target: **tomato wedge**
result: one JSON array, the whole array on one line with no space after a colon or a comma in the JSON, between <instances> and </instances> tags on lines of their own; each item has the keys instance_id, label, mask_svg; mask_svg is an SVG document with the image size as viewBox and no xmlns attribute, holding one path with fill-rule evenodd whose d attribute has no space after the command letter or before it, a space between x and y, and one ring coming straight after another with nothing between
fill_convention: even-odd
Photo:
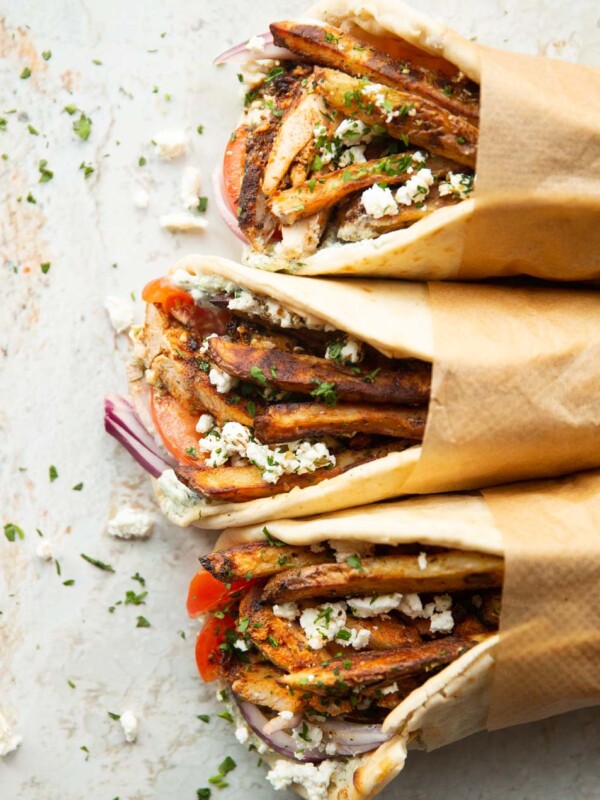
<instances>
[{"instance_id":1,"label":"tomato wedge","mask_svg":"<svg viewBox=\"0 0 600 800\"><path fill-rule=\"evenodd\" d=\"M160 395L152 389L150 396L150 410L152 420L166 448L175 458L179 464L186 464L198 466L203 462L205 455L198 447L200 435L196 430L199 414L193 414L186 409L169 394Z\"/></svg>"},{"instance_id":2,"label":"tomato wedge","mask_svg":"<svg viewBox=\"0 0 600 800\"><path fill-rule=\"evenodd\" d=\"M206 570L200 569L192 579L189 587L187 601L187 611L189 616L194 618L208 611L216 610L225 606L232 600L234 595L250 587L255 581L236 580L229 584L225 584L215 578Z\"/></svg>"},{"instance_id":3,"label":"tomato wedge","mask_svg":"<svg viewBox=\"0 0 600 800\"><path fill-rule=\"evenodd\" d=\"M163 305L164 310L187 327L192 329L198 336L203 338L213 333L224 334L232 315L226 309L222 309L208 303L199 306L194 301L190 294L174 285L169 277L165 276L147 283L142 292L142 298L145 302Z\"/></svg>"},{"instance_id":4,"label":"tomato wedge","mask_svg":"<svg viewBox=\"0 0 600 800\"><path fill-rule=\"evenodd\" d=\"M213 681L220 676L222 653L220 646L226 639L226 632L236 628L236 619L227 613L222 619L212 616L207 620L198 635L195 650L196 661L199 672L204 681L209 682Z\"/></svg>"},{"instance_id":5,"label":"tomato wedge","mask_svg":"<svg viewBox=\"0 0 600 800\"><path fill-rule=\"evenodd\" d=\"M167 311L176 302L186 303L191 306L195 303L189 293L175 286L168 276L165 276L151 281L145 285L142 291L142 299L148 303L157 303L163 305Z\"/></svg>"},{"instance_id":6,"label":"tomato wedge","mask_svg":"<svg viewBox=\"0 0 600 800\"><path fill-rule=\"evenodd\" d=\"M237 208L244 174L246 154L247 136L247 131L246 127L242 125L237 128L232 135L228 143L224 154L223 163L223 176L226 199L233 213L237 216Z\"/></svg>"}]
</instances>

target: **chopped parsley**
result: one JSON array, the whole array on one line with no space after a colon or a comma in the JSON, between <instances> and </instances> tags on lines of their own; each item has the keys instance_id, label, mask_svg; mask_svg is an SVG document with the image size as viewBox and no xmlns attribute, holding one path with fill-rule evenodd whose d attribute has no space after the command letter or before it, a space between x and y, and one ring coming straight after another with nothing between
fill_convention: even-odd
<instances>
[{"instance_id":1,"label":"chopped parsley","mask_svg":"<svg viewBox=\"0 0 600 800\"><path fill-rule=\"evenodd\" d=\"M273 537L268 530L265 525L262 532L270 546L280 547L285 546L285 543Z\"/></svg>"},{"instance_id":2,"label":"chopped parsley","mask_svg":"<svg viewBox=\"0 0 600 800\"><path fill-rule=\"evenodd\" d=\"M121 715L108 711L110 712L107 712L109 717L114 720L119 720Z\"/></svg>"},{"instance_id":3,"label":"chopped parsley","mask_svg":"<svg viewBox=\"0 0 600 800\"><path fill-rule=\"evenodd\" d=\"M85 483L81 482L72 487L72 490L75 491L81 491L83 488Z\"/></svg>"},{"instance_id":4,"label":"chopped parsley","mask_svg":"<svg viewBox=\"0 0 600 800\"><path fill-rule=\"evenodd\" d=\"M147 628L151 627L150 622L143 616L137 616L136 628Z\"/></svg>"},{"instance_id":5,"label":"chopped parsley","mask_svg":"<svg viewBox=\"0 0 600 800\"><path fill-rule=\"evenodd\" d=\"M335 389L335 383L325 382L320 381L317 379L313 379L312 382L317 384L317 387L310 393L312 397L323 400L328 407L334 407L337 403L337 395Z\"/></svg>"},{"instance_id":6,"label":"chopped parsley","mask_svg":"<svg viewBox=\"0 0 600 800\"><path fill-rule=\"evenodd\" d=\"M350 567L357 570L363 570L363 568L360 556L356 554L351 554L346 560L346 564Z\"/></svg>"},{"instance_id":7,"label":"chopped parsley","mask_svg":"<svg viewBox=\"0 0 600 800\"><path fill-rule=\"evenodd\" d=\"M223 779L227 774L235 769L237 765L235 761L231 757L227 756L219 766L218 770L218 774L209 778L208 782L220 789L226 788L229 784Z\"/></svg>"},{"instance_id":8,"label":"chopped parsley","mask_svg":"<svg viewBox=\"0 0 600 800\"><path fill-rule=\"evenodd\" d=\"M208 204L208 197L204 196L198 198L198 202L197 209L198 212L202 213L206 212Z\"/></svg>"},{"instance_id":9,"label":"chopped parsley","mask_svg":"<svg viewBox=\"0 0 600 800\"><path fill-rule=\"evenodd\" d=\"M58 473L56 467L52 464L49 468L49 476L50 482L52 482L58 478Z\"/></svg>"},{"instance_id":10,"label":"chopped parsley","mask_svg":"<svg viewBox=\"0 0 600 800\"><path fill-rule=\"evenodd\" d=\"M52 53L50 50L46 50L42 52L42 58L46 61L47 61L52 57Z\"/></svg>"},{"instance_id":11,"label":"chopped parsley","mask_svg":"<svg viewBox=\"0 0 600 800\"><path fill-rule=\"evenodd\" d=\"M15 542L16 538L23 540L25 537L23 530L17 525L13 523L8 523L4 525L4 532L6 539L10 542Z\"/></svg>"},{"instance_id":12,"label":"chopped parsley","mask_svg":"<svg viewBox=\"0 0 600 800\"><path fill-rule=\"evenodd\" d=\"M73 579L69 579L64 581L63 580L63 585L69 587L69 586L73 586L75 584L75 580Z\"/></svg>"},{"instance_id":13,"label":"chopped parsley","mask_svg":"<svg viewBox=\"0 0 600 800\"><path fill-rule=\"evenodd\" d=\"M205 723L209 723L210 721L210 716L207 714L199 714L201 715L197 715L197 718L203 722Z\"/></svg>"},{"instance_id":14,"label":"chopped parsley","mask_svg":"<svg viewBox=\"0 0 600 800\"><path fill-rule=\"evenodd\" d=\"M94 168L91 164L83 162L80 163L79 169L83 171L84 173L84 179L87 179L90 175L94 173Z\"/></svg>"},{"instance_id":15,"label":"chopped parsley","mask_svg":"<svg viewBox=\"0 0 600 800\"><path fill-rule=\"evenodd\" d=\"M259 382L263 386L267 386L267 380L263 371L263 370L256 366L252 366L250 369L250 376Z\"/></svg>"},{"instance_id":16,"label":"chopped parsley","mask_svg":"<svg viewBox=\"0 0 600 800\"><path fill-rule=\"evenodd\" d=\"M51 170L47 169L47 160L43 159L44 160L40 160L38 167L40 174L38 182L41 183L46 183L52 179L54 174Z\"/></svg>"},{"instance_id":17,"label":"chopped parsley","mask_svg":"<svg viewBox=\"0 0 600 800\"><path fill-rule=\"evenodd\" d=\"M92 120L81 111L79 118L73 122L73 130L79 138L85 141L88 139L91 132Z\"/></svg>"},{"instance_id":18,"label":"chopped parsley","mask_svg":"<svg viewBox=\"0 0 600 800\"><path fill-rule=\"evenodd\" d=\"M381 368L378 368L369 373L364 377L364 381L367 383L373 383L374 380L377 375L381 370Z\"/></svg>"},{"instance_id":19,"label":"chopped parsley","mask_svg":"<svg viewBox=\"0 0 600 800\"><path fill-rule=\"evenodd\" d=\"M222 719L231 723L233 723L233 718L230 712L226 710L224 711L219 713L217 716Z\"/></svg>"},{"instance_id":20,"label":"chopped parsley","mask_svg":"<svg viewBox=\"0 0 600 800\"><path fill-rule=\"evenodd\" d=\"M269 636L271 635L267 636L267 641L273 648L277 649L279 645L278 644L276 640L271 636Z\"/></svg>"},{"instance_id":21,"label":"chopped parsley","mask_svg":"<svg viewBox=\"0 0 600 800\"><path fill-rule=\"evenodd\" d=\"M146 165L147 161L145 157L141 156L140 156L138 160L138 165L141 167L145 165Z\"/></svg>"},{"instance_id":22,"label":"chopped parsley","mask_svg":"<svg viewBox=\"0 0 600 800\"><path fill-rule=\"evenodd\" d=\"M76 108L78 107L73 104L69 104L64 107L64 110L67 114L72 115L76 113L78 109Z\"/></svg>"},{"instance_id":23,"label":"chopped parsley","mask_svg":"<svg viewBox=\"0 0 600 800\"><path fill-rule=\"evenodd\" d=\"M197 800L210 800L211 794L211 789L207 787L197 789Z\"/></svg>"},{"instance_id":24,"label":"chopped parsley","mask_svg":"<svg viewBox=\"0 0 600 800\"><path fill-rule=\"evenodd\" d=\"M351 632L347 629L341 629L338 633L336 637L336 638L341 640L348 641L351 639Z\"/></svg>"},{"instance_id":25,"label":"chopped parsley","mask_svg":"<svg viewBox=\"0 0 600 800\"><path fill-rule=\"evenodd\" d=\"M265 79L264 84L268 83L272 81L277 77L285 72L284 68L280 66L276 66L271 69Z\"/></svg>"},{"instance_id":26,"label":"chopped parsley","mask_svg":"<svg viewBox=\"0 0 600 800\"><path fill-rule=\"evenodd\" d=\"M202 135L204 131L204 127L201 123L200 125L198 125L196 130L199 135Z\"/></svg>"},{"instance_id":27,"label":"chopped parsley","mask_svg":"<svg viewBox=\"0 0 600 800\"><path fill-rule=\"evenodd\" d=\"M32 75L31 70L29 67L25 67L22 71L19 77L22 79L27 79Z\"/></svg>"},{"instance_id":28,"label":"chopped parsley","mask_svg":"<svg viewBox=\"0 0 600 800\"><path fill-rule=\"evenodd\" d=\"M35 127L33 125L29 124L28 124L27 128L30 134L38 136L40 134L39 133Z\"/></svg>"},{"instance_id":29,"label":"chopped parsley","mask_svg":"<svg viewBox=\"0 0 600 800\"><path fill-rule=\"evenodd\" d=\"M125 605L129 604L138 606L145 603L145 599L149 592L145 591L137 594L132 590L127 590L125 596Z\"/></svg>"},{"instance_id":30,"label":"chopped parsley","mask_svg":"<svg viewBox=\"0 0 600 800\"><path fill-rule=\"evenodd\" d=\"M68 679L67 682L70 687L74 689L76 688L76 684L70 679Z\"/></svg>"},{"instance_id":31,"label":"chopped parsley","mask_svg":"<svg viewBox=\"0 0 600 800\"><path fill-rule=\"evenodd\" d=\"M339 43L340 37L335 36L332 32L327 32L325 36L325 38L326 42L330 43L337 44Z\"/></svg>"},{"instance_id":32,"label":"chopped parsley","mask_svg":"<svg viewBox=\"0 0 600 800\"><path fill-rule=\"evenodd\" d=\"M110 572L115 572L114 568L110 565L104 562L98 560L83 553L80 553L80 556L86 561L99 569Z\"/></svg>"}]
</instances>

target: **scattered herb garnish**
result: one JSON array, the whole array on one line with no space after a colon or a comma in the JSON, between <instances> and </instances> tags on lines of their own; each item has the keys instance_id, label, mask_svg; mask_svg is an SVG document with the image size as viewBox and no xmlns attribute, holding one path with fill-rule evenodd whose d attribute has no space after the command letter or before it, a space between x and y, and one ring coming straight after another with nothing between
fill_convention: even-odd
<instances>
[{"instance_id":1,"label":"scattered herb garnish","mask_svg":"<svg viewBox=\"0 0 600 800\"><path fill-rule=\"evenodd\" d=\"M44 262L39 265L43 274L47 274L51 266L51 262Z\"/></svg>"},{"instance_id":2,"label":"scattered herb garnish","mask_svg":"<svg viewBox=\"0 0 600 800\"><path fill-rule=\"evenodd\" d=\"M120 719L120 715L110 711L108 712L107 712L109 717L114 720L118 720Z\"/></svg>"},{"instance_id":3,"label":"scattered herb garnish","mask_svg":"<svg viewBox=\"0 0 600 800\"><path fill-rule=\"evenodd\" d=\"M52 482L58 478L58 473L56 467L52 464L49 468L49 476L50 482Z\"/></svg>"},{"instance_id":4,"label":"scattered herb garnish","mask_svg":"<svg viewBox=\"0 0 600 800\"><path fill-rule=\"evenodd\" d=\"M250 376L259 382L263 386L267 386L267 380L263 371L263 370L256 366L252 366L250 369Z\"/></svg>"},{"instance_id":5,"label":"scattered herb garnish","mask_svg":"<svg viewBox=\"0 0 600 800\"><path fill-rule=\"evenodd\" d=\"M150 623L146 618L142 616L138 616L137 618L136 627L139 628L147 628L151 627Z\"/></svg>"},{"instance_id":6,"label":"scattered herb garnish","mask_svg":"<svg viewBox=\"0 0 600 800\"><path fill-rule=\"evenodd\" d=\"M46 50L42 52L42 58L46 61L47 61L52 57L52 53L50 50Z\"/></svg>"},{"instance_id":7,"label":"scattered herb garnish","mask_svg":"<svg viewBox=\"0 0 600 800\"><path fill-rule=\"evenodd\" d=\"M75 491L81 491L83 488L85 483L81 482L72 487L72 490Z\"/></svg>"},{"instance_id":8,"label":"scattered herb garnish","mask_svg":"<svg viewBox=\"0 0 600 800\"><path fill-rule=\"evenodd\" d=\"M18 538L22 540L25 538L25 534L21 528L13 523L8 523L4 525L4 532L6 539L10 542L14 542Z\"/></svg>"},{"instance_id":9,"label":"scattered herb garnish","mask_svg":"<svg viewBox=\"0 0 600 800\"><path fill-rule=\"evenodd\" d=\"M27 79L32 75L31 70L29 67L25 67L22 71L19 77L22 79Z\"/></svg>"},{"instance_id":10,"label":"scattered herb garnish","mask_svg":"<svg viewBox=\"0 0 600 800\"><path fill-rule=\"evenodd\" d=\"M137 605L145 604L145 599L148 593L147 591L142 592L137 594L132 590L127 590L125 596L125 604Z\"/></svg>"},{"instance_id":11,"label":"scattered herb garnish","mask_svg":"<svg viewBox=\"0 0 600 800\"><path fill-rule=\"evenodd\" d=\"M115 572L114 568L110 565L104 562L98 560L83 553L80 553L80 556L86 561L92 565L104 571Z\"/></svg>"},{"instance_id":12,"label":"scattered herb garnish","mask_svg":"<svg viewBox=\"0 0 600 800\"><path fill-rule=\"evenodd\" d=\"M207 714L199 714L201 715L197 715L197 718L203 722L205 723L209 723L210 721L210 716Z\"/></svg>"},{"instance_id":13,"label":"scattered herb garnish","mask_svg":"<svg viewBox=\"0 0 600 800\"><path fill-rule=\"evenodd\" d=\"M335 391L335 383L326 382L322 382L317 379L313 379L312 382L317 384L317 388L311 392L311 396L322 399L328 407L334 407L337 403L337 395Z\"/></svg>"},{"instance_id":14,"label":"scattered herb garnish","mask_svg":"<svg viewBox=\"0 0 600 800\"><path fill-rule=\"evenodd\" d=\"M81 112L78 120L74 121L73 126L73 130L79 138L81 138L84 142L88 139L91 132L92 120L82 112Z\"/></svg>"},{"instance_id":15,"label":"scattered herb garnish","mask_svg":"<svg viewBox=\"0 0 600 800\"><path fill-rule=\"evenodd\" d=\"M90 175L94 173L94 168L91 164L83 162L82 161L78 169L83 170L84 174L84 178L87 179Z\"/></svg>"},{"instance_id":16,"label":"scattered herb garnish","mask_svg":"<svg viewBox=\"0 0 600 800\"><path fill-rule=\"evenodd\" d=\"M346 560L346 564L352 568L359 570L363 570L363 568L360 556L356 554L351 554Z\"/></svg>"},{"instance_id":17,"label":"scattered herb garnish","mask_svg":"<svg viewBox=\"0 0 600 800\"><path fill-rule=\"evenodd\" d=\"M29 124L28 125L27 127L30 134L37 136L39 135L39 133L35 127L33 125Z\"/></svg>"}]
</instances>

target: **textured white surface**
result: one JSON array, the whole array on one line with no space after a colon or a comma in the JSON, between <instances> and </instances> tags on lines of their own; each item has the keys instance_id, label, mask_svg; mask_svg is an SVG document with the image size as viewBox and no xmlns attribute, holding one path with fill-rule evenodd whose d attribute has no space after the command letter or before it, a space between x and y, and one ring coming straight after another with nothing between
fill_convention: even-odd
<instances>
[{"instance_id":1,"label":"textured white surface","mask_svg":"<svg viewBox=\"0 0 600 800\"><path fill-rule=\"evenodd\" d=\"M238 87L233 68L213 69L210 57L235 42L265 29L269 20L302 11L303 3L286 0L169 1L124 0L7 0L0 29L0 114L9 122L0 135L0 191L0 257L2 297L0 324L0 515L24 528L26 539L11 544L0 536L0 710L23 739L20 749L0 762L1 800L112 800L192 800L227 753L239 762L226 791L213 790L213 796L272 796L254 758L235 743L227 722L216 718L213 691L197 680L193 656L194 624L185 619L184 599L197 552L209 549L212 536L158 524L149 542L116 541L106 534L106 522L124 504L153 509L146 478L102 431L102 395L124 387L122 357L127 341L115 337L103 307L106 294L139 298L141 286L186 252L201 250L235 257L238 250L209 201L208 228L203 234L174 236L158 228L158 216L180 208L180 184L184 166L199 166L205 188L238 112ZM381 796L424 800L462 800L599 798L600 712L589 710L519 729L475 737L434 754L412 754L402 777ZM595 0L478 0L420 1L417 7L440 15L464 33L491 44L600 64L600 10ZM184 127L190 136L189 156L167 164L158 160L150 141L156 130ZM138 571L148 581L145 606L118 606L112 615L107 610L130 589L142 590L130 577ZM85 143L72 132L73 119L61 110L73 102L93 119L92 133ZM130 708L140 720L137 744L125 744L119 723L108 716ZM37 527L51 542L62 572L36 556ZM102 572L80 559L81 551L113 564L116 573ZM54 179L38 185L38 161L46 159ZM137 209L133 197L142 189L149 194L149 208ZM96 171L86 180L78 165L89 162ZM148 617L151 628L135 628L138 613ZM213 713L209 726L195 719L198 713ZM49 465L56 466L60 477L49 483ZM18 78L26 65L34 72L28 80ZM40 263L50 261L50 271L42 275ZM40 58L43 50L53 51L49 62ZM30 190L38 203L25 202Z\"/></svg>"}]
</instances>

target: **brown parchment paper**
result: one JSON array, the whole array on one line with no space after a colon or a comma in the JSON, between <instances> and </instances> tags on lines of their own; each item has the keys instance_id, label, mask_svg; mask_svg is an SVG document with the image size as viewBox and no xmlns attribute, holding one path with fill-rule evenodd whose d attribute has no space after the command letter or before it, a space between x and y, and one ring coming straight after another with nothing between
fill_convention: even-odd
<instances>
[{"instance_id":1,"label":"brown parchment paper","mask_svg":"<svg viewBox=\"0 0 600 800\"><path fill-rule=\"evenodd\" d=\"M430 406L421 457L404 488L405 493L476 488L522 479L544 477L596 467L600 443L600 295L592 292L505 287L434 283L429 285L435 353Z\"/></svg>"},{"instance_id":2,"label":"brown parchment paper","mask_svg":"<svg viewBox=\"0 0 600 800\"><path fill-rule=\"evenodd\" d=\"M466 39L440 21L426 15L399 0L322 0L301 15L344 27L397 57L397 41L406 42L428 58L441 59L454 65L481 86L481 113L475 190L471 198L451 208L439 209L411 226L374 239L323 249L292 267L302 275L347 274L427 280L451 279L474 280L522 273L549 280L598 280L600 274L600 69L493 49Z\"/></svg>"},{"instance_id":3,"label":"brown parchment paper","mask_svg":"<svg viewBox=\"0 0 600 800\"><path fill-rule=\"evenodd\" d=\"M468 278L526 273L549 279L596 279L600 274L600 70L556 60L513 53L481 47L481 115L473 214L466 224L465 242L457 277Z\"/></svg>"},{"instance_id":4,"label":"brown parchment paper","mask_svg":"<svg viewBox=\"0 0 600 800\"><path fill-rule=\"evenodd\" d=\"M496 524L502 530L505 552L505 570L499 640L487 727L491 730L541 719L571 710L600 704L600 625L598 611L600 607L600 473L594 472L556 481L484 490L483 495Z\"/></svg>"}]
</instances>

